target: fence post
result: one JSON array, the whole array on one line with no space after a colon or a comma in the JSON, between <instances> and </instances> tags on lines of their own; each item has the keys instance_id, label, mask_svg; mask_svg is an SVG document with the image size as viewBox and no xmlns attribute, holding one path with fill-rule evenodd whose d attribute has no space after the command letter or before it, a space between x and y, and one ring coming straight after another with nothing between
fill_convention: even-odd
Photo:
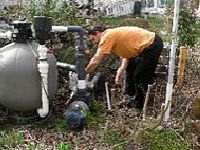
<instances>
[{"instance_id":1,"label":"fence post","mask_svg":"<svg viewBox=\"0 0 200 150\"><path fill-rule=\"evenodd\" d=\"M185 72L186 64L186 58L187 48L185 46L181 46L180 49L179 57L178 70L177 84L179 88L182 88L183 86Z\"/></svg>"}]
</instances>

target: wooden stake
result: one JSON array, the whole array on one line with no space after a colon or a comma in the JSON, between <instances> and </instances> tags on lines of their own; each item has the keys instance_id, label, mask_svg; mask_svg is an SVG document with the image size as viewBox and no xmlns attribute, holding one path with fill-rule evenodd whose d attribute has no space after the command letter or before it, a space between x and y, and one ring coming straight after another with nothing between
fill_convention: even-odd
<instances>
[{"instance_id":1,"label":"wooden stake","mask_svg":"<svg viewBox=\"0 0 200 150\"><path fill-rule=\"evenodd\" d=\"M121 122L122 122L122 118L119 112L118 105L117 107L116 94L116 89L112 88L111 91L111 101L113 102L115 113Z\"/></svg>"},{"instance_id":2,"label":"wooden stake","mask_svg":"<svg viewBox=\"0 0 200 150\"><path fill-rule=\"evenodd\" d=\"M115 113L117 113L117 104L115 96L116 95L116 91L113 87L111 90L111 101L112 101L114 105Z\"/></svg>"},{"instance_id":3,"label":"wooden stake","mask_svg":"<svg viewBox=\"0 0 200 150\"><path fill-rule=\"evenodd\" d=\"M178 71L177 84L179 88L182 88L183 86L185 72L186 64L186 55L187 51L186 47L182 46L181 45L180 50L179 58Z\"/></svg>"},{"instance_id":4,"label":"wooden stake","mask_svg":"<svg viewBox=\"0 0 200 150\"><path fill-rule=\"evenodd\" d=\"M144 104L143 111L143 121L147 120L146 119L146 114L147 106L149 99L150 92L153 86L154 85L148 85L148 89L147 90Z\"/></svg>"}]
</instances>

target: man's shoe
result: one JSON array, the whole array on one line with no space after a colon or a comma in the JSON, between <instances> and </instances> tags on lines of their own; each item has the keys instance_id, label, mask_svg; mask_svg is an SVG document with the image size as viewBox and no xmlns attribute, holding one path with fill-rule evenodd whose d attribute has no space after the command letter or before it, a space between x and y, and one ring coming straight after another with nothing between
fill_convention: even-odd
<instances>
[{"instance_id":1,"label":"man's shoe","mask_svg":"<svg viewBox=\"0 0 200 150\"><path fill-rule=\"evenodd\" d=\"M139 101L136 106L135 108L138 109L142 110L144 105L144 102L140 101Z\"/></svg>"},{"instance_id":2,"label":"man's shoe","mask_svg":"<svg viewBox=\"0 0 200 150\"><path fill-rule=\"evenodd\" d=\"M135 96L127 96L126 99L127 103L127 107L130 108L136 107L137 103L136 99L135 101Z\"/></svg>"},{"instance_id":3,"label":"man's shoe","mask_svg":"<svg viewBox=\"0 0 200 150\"><path fill-rule=\"evenodd\" d=\"M135 96L134 98L130 98L127 104L127 107L130 108L134 108L142 110L143 108L143 103L137 100L136 100Z\"/></svg>"}]
</instances>

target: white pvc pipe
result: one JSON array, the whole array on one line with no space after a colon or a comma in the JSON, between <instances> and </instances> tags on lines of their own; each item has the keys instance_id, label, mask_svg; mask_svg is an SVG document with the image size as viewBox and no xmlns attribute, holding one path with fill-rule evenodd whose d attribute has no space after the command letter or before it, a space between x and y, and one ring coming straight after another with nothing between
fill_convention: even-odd
<instances>
[{"instance_id":1,"label":"white pvc pipe","mask_svg":"<svg viewBox=\"0 0 200 150\"><path fill-rule=\"evenodd\" d=\"M78 89L86 89L86 81L84 80L78 80Z\"/></svg>"},{"instance_id":2,"label":"white pvc pipe","mask_svg":"<svg viewBox=\"0 0 200 150\"><path fill-rule=\"evenodd\" d=\"M76 68L75 65L67 64L68 63L57 62L56 65L58 67L64 68L75 71Z\"/></svg>"},{"instance_id":3,"label":"white pvc pipe","mask_svg":"<svg viewBox=\"0 0 200 150\"><path fill-rule=\"evenodd\" d=\"M42 107L38 109L37 110L37 111L41 118L45 118L48 115L49 111L49 107L48 90L48 73L49 65L46 60L44 61L42 60L47 59L47 47L46 49L45 45L39 45L38 48L39 60L38 69L41 75L42 94Z\"/></svg>"},{"instance_id":4,"label":"white pvc pipe","mask_svg":"<svg viewBox=\"0 0 200 150\"><path fill-rule=\"evenodd\" d=\"M170 121L170 115L172 99L173 85L174 69L175 65L176 51L177 38L178 24L179 12L180 0L175 0L174 7L174 16L173 20L172 37L171 54L170 53L169 63L168 76L168 80L166 90L165 102L165 106L169 105L165 113L165 121Z\"/></svg>"},{"instance_id":5,"label":"white pvc pipe","mask_svg":"<svg viewBox=\"0 0 200 150\"><path fill-rule=\"evenodd\" d=\"M146 4L145 9L146 13L148 13L149 9L148 10L149 6L149 2L150 1L146 0Z\"/></svg>"},{"instance_id":6,"label":"white pvc pipe","mask_svg":"<svg viewBox=\"0 0 200 150\"><path fill-rule=\"evenodd\" d=\"M106 94L107 103L108 111L111 111L111 105L109 91L108 86L108 82L105 82L105 86Z\"/></svg>"},{"instance_id":7,"label":"white pvc pipe","mask_svg":"<svg viewBox=\"0 0 200 150\"><path fill-rule=\"evenodd\" d=\"M4 33L0 33L0 38L4 39L8 39L11 40L12 38L12 32L10 31L8 31Z\"/></svg>"},{"instance_id":8,"label":"white pvc pipe","mask_svg":"<svg viewBox=\"0 0 200 150\"><path fill-rule=\"evenodd\" d=\"M52 26L52 31L55 32L67 32L68 31L68 27L64 26Z\"/></svg>"}]
</instances>

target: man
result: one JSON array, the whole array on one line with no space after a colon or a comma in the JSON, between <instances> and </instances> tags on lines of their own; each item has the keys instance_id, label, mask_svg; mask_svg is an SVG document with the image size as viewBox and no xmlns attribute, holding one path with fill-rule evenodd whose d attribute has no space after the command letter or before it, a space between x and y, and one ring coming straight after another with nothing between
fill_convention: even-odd
<instances>
[{"instance_id":1,"label":"man","mask_svg":"<svg viewBox=\"0 0 200 150\"><path fill-rule=\"evenodd\" d=\"M96 53L90 61L86 69L87 73L93 72L99 64L105 55L113 53L121 57L122 59L121 65L118 69L115 80L115 83L121 85L123 80L124 73L126 73L126 80L125 89L126 93L130 96L128 103L128 107L134 107L138 109L142 109L144 104L145 97L148 86L152 81L155 73L156 68L161 52L163 48L163 44L162 40L158 35L153 32L148 31L144 29L136 27L120 27L112 29L108 29L104 31L104 28L99 26L100 27L93 27L89 32L89 38L94 44L98 44L98 49Z\"/></svg>"}]
</instances>

